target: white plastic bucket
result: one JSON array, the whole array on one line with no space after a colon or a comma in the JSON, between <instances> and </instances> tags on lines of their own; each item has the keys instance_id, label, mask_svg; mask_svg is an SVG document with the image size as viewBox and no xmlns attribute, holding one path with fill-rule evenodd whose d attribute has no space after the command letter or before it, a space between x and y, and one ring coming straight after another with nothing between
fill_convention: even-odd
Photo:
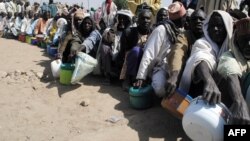
<instances>
[{"instance_id":1,"label":"white plastic bucket","mask_svg":"<svg viewBox=\"0 0 250 141\"><path fill-rule=\"evenodd\" d=\"M51 68L52 74L54 78L59 78L60 74L60 67L62 63L60 59L58 59L51 62Z\"/></svg>"},{"instance_id":2,"label":"white plastic bucket","mask_svg":"<svg viewBox=\"0 0 250 141\"><path fill-rule=\"evenodd\" d=\"M223 103L217 104L213 106L207 104L204 100L199 97L197 97L191 102L189 106L184 113L182 121L182 125L185 132L193 141L221 141L223 140L224 132L224 125L228 123L231 116L231 112L229 110Z\"/></svg>"}]
</instances>

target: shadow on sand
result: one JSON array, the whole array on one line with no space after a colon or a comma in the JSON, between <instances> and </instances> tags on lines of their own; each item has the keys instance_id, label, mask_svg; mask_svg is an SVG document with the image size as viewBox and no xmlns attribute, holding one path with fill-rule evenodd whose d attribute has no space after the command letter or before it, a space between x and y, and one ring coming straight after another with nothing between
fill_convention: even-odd
<instances>
[{"instance_id":1,"label":"shadow on sand","mask_svg":"<svg viewBox=\"0 0 250 141\"><path fill-rule=\"evenodd\" d=\"M100 86L99 93L107 93L115 99L119 100L119 104L115 105L115 109L124 112L124 118L128 119L128 126L138 132L139 141L148 141L155 138L162 139L166 141L191 141L186 135L182 127L181 121L171 115L164 109L160 105L160 100L155 97L154 100L154 105L150 108L142 110L136 110L131 107L129 103L129 96L128 92L123 91L121 87L121 83L117 80L110 85L102 85L103 78L99 76L88 75L81 81L84 85L95 86ZM45 49L43 55L51 58L51 60L43 60L37 64L44 67L43 76L40 82L48 83L47 88L57 87L59 97L68 92L78 88L82 85L81 84L73 85L63 85L59 84L59 80L53 78L52 73L50 67L50 62L54 59L47 54Z\"/></svg>"},{"instance_id":2,"label":"shadow on sand","mask_svg":"<svg viewBox=\"0 0 250 141\"><path fill-rule=\"evenodd\" d=\"M101 83L102 78L91 75L90 75L85 78L81 81L86 85L93 85L100 86L99 93L107 93L113 97L114 98L120 101L120 103L114 106L115 109L123 112L124 113L124 117L129 120L128 126L138 132L139 141L149 141L149 139L156 138L164 139L166 141L191 141L186 135L182 127L181 120L178 119L169 114L166 110L161 107L159 98L154 97L154 105L150 108L142 110L137 110L132 108L129 103L129 96L128 92L123 91L121 87L121 83L117 80L110 85L111 86L102 85L102 81Z\"/></svg>"}]
</instances>

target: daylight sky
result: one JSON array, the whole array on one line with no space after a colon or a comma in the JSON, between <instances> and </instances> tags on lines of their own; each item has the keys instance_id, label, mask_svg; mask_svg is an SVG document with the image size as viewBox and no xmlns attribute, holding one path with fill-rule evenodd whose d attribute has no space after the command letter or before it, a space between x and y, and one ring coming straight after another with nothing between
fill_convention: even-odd
<instances>
[{"instance_id":1,"label":"daylight sky","mask_svg":"<svg viewBox=\"0 0 250 141\"><path fill-rule=\"evenodd\" d=\"M94 7L96 10L96 8L101 6L101 3L105 0L54 0L54 2L58 2L72 4L79 4L83 3L84 8L85 7L88 7L88 3L89 3L89 7ZM171 0L162 0L162 7L167 6L173 1ZM31 4L32 3L35 1L40 3L44 2L48 3L50 1L48 0L30 0Z\"/></svg>"}]
</instances>

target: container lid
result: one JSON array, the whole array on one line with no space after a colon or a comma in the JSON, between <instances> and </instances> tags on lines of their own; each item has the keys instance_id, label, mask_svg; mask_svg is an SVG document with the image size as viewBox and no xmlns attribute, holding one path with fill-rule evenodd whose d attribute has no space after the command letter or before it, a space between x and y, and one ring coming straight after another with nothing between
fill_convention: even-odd
<instances>
[{"instance_id":1,"label":"container lid","mask_svg":"<svg viewBox=\"0 0 250 141\"><path fill-rule=\"evenodd\" d=\"M61 65L61 69L68 70L74 70L75 67L74 64L69 63L65 63Z\"/></svg>"},{"instance_id":2,"label":"container lid","mask_svg":"<svg viewBox=\"0 0 250 141\"><path fill-rule=\"evenodd\" d=\"M129 92L130 95L135 96L143 96L144 95L153 93L153 89L151 85L146 85L146 86L138 88L136 87L130 87Z\"/></svg>"},{"instance_id":3,"label":"container lid","mask_svg":"<svg viewBox=\"0 0 250 141\"><path fill-rule=\"evenodd\" d=\"M183 96L189 101L192 101L194 99L189 95L187 94L189 93L187 93L183 90L179 88L177 88L176 91L177 92Z\"/></svg>"},{"instance_id":4,"label":"container lid","mask_svg":"<svg viewBox=\"0 0 250 141\"><path fill-rule=\"evenodd\" d=\"M50 46L50 49L54 49L52 50L56 49L57 51L58 48L54 46Z\"/></svg>"}]
</instances>

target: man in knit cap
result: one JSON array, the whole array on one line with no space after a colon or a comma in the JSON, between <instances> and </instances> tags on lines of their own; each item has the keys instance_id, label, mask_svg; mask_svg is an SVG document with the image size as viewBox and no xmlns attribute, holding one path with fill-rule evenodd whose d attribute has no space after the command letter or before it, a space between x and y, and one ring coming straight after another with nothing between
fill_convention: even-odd
<instances>
[{"instance_id":1,"label":"man in knit cap","mask_svg":"<svg viewBox=\"0 0 250 141\"><path fill-rule=\"evenodd\" d=\"M184 31L184 27L186 20L186 14L187 12L184 6L181 2L176 1L176 2L173 3L169 5L168 10L169 15L169 19L175 24L175 26L183 31Z\"/></svg>"},{"instance_id":2,"label":"man in knit cap","mask_svg":"<svg viewBox=\"0 0 250 141\"><path fill-rule=\"evenodd\" d=\"M231 103L225 102L230 109L232 113L232 124L250 124L249 108L250 108L250 93L249 89L250 83L250 46L250 18L245 18L236 22L235 27L235 32L231 43L229 46L230 50L223 54L219 62L217 70L222 77L226 80L227 86L227 91L224 93L222 93L222 96L229 97Z\"/></svg>"},{"instance_id":3,"label":"man in knit cap","mask_svg":"<svg viewBox=\"0 0 250 141\"><path fill-rule=\"evenodd\" d=\"M192 47L195 41L200 38L204 36L202 28L203 21L205 20L206 16L207 15L203 12L204 11L200 9L195 11L191 14L189 23L190 27L190 29L185 31L177 36L177 41L173 46L168 56L169 72L169 78L167 78L167 82L165 86L167 94L168 95L169 95L173 94L175 90L178 85L179 79L181 76L187 60L189 57L191 53Z\"/></svg>"}]
</instances>

